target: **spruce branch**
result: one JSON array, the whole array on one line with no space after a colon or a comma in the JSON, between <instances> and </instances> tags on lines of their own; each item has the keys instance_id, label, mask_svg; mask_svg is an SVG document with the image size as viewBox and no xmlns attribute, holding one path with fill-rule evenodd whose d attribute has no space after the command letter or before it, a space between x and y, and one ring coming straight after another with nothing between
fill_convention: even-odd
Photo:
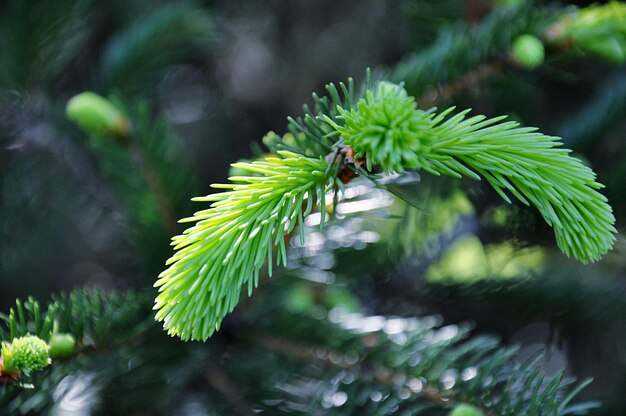
<instances>
[{"instance_id":1,"label":"spruce branch","mask_svg":"<svg viewBox=\"0 0 626 416\"><path fill-rule=\"evenodd\" d=\"M54 295L46 306L31 298L24 302L18 299L7 315L0 312L0 337L3 347L0 369L0 414L39 414L53 402L52 394L56 387L67 374L75 371L77 365L84 365L88 369L99 371L110 368L110 361L100 367L99 357L130 342L134 343L150 329L154 329L154 321L145 313L148 297L131 292L122 295L94 290L76 290L68 294Z\"/></svg>"},{"instance_id":2,"label":"spruce branch","mask_svg":"<svg viewBox=\"0 0 626 416\"><path fill-rule=\"evenodd\" d=\"M287 258L284 234L291 232L312 211L315 201L319 201L323 211L326 188L328 164L324 160L309 158L286 151L279 151L279 156L267 158L250 163L235 163L233 167L250 172L250 176L230 177L231 184L217 184L212 187L228 191L193 199L213 202L211 208L196 213L182 222L198 222L181 235L173 238L172 244L177 251L168 261L169 268L162 273L155 285L160 292L156 299L157 320L164 322L164 326L171 335L179 335L182 339L205 340L218 329L224 316L233 310L239 300L241 286L247 286L248 294L258 285L259 271L267 259L269 275L272 271L274 246L277 252L276 264L286 264Z\"/></svg>"},{"instance_id":3,"label":"spruce branch","mask_svg":"<svg viewBox=\"0 0 626 416\"><path fill-rule=\"evenodd\" d=\"M379 168L386 172L401 172L405 170L423 170L438 176L443 174L458 178L465 176L478 180L484 178L510 204L508 192L527 205L535 205L549 225L555 229L557 244L564 253L583 262L596 261L611 248L615 240L614 216L606 198L597 191L603 186L596 182L594 172L560 146L559 139L536 132L535 128L521 127L517 122L505 122L503 117L488 119L484 116L467 117L469 109L452 116L453 107L440 113L419 110L414 99L399 85L384 81L371 88L369 76L362 99L356 101L352 84L342 85L343 99L334 84L327 87L332 101L317 97L315 114L309 111L303 122L290 119L290 125L297 131L282 137L273 134L266 137L265 143L280 155L248 163L235 163L234 168L250 172L250 176L230 177L232 184L212 185L228 191L193 199L214 202L210 208L181 221L197 223L171 242L177 252L166 263L170 267L161 273L155 285L160 292L155 301L156 319L163 322L170 335L177 335L184 340L206 340L218 329L223 318L238 304L241 287L247 286L248 294L258 285L260 269L267 259L270 276L273 264L273 245L277 250L277 264L287 264L285 238L319 202L324 216L324 197L326 189L343 187L355 175L344 175L347 167L377 182L374 174ZM307 157L307 138L318 159ZM319 153L330 148L324 160ZM300 226L300 239L305 239Z\"/></svg>"},{"instance_id":4,"label":"spruce branch","mask_svg":"<svg viewBox=\"0 0 626 416\"><path fill-rule=\"evenodd\" d=\"M54 337L62 333L71 334L80 348L88 348L97 344L101 348L131 338L142 333L152 326L153 321L145 318L142 313L148 299L146 295L130 292L124 294L106 293L100 290L85 290L75 290L68 294L53 295L47 306L43 306L32 297L25 301L16 300L15 307L11 308L8 315L0 313L0 341L10 341L17 338L34 335L51 344Z\"/></svg>"},{"instance_id":5,"label":"spruce branch","mask_svg":"<svg viewBox=\"0 0 626 416\"><path fill-rule=\"evenodd\" d=\"M541 366L542 353L538 353L525 360L520 359L518 346L503 347L497 339L485 336L476 336L469 339L470 325L453 325L440 327L438 317L406 318L352 314L336 310L330 312L327 322L302 314L285 319L286 326L274 330L270 337L262 332L254 334L251 341L263 348L301 362L296 372L297 376L287 380L282 398L290 398L295 404L293 413L315 414L325 408L325 414L387 414L390 407L419 415L445 415L460 404L472 405L490 416L519 415L555 415L582 414L598 405L591 402L571 405L574 397L589 384L589 380L575 383L561 372L553 375L545 374ZM325 402L337 392L345 393L346 402L329 410ZM319 344L330 336L333 344ZM371 399L373 393L379 397L375 400Z\"/></svg>"},{"instance_id":6,"label":"spruce branch","mask_svg":"<svg viewBox=\"0 0 626 416\"><path fill-rule=\"evenodd\" d=\"M562 145L558 138L541 134L531 127L521 127L517 122L503 121L505 117L487 118L483 116L467 117L469 109L450 117L454 107L437 114L416 109L415 101L401 86L381 81L375 93L369 92L350 112L339 108L339 122L326 117L326 121L341 134L347 144L355 149L358 157L366 157L368 169L378 164L382 170L389 172L411 169L421 169L438 176L443 174L459 178L466 176L478 180L482 177L508 202L512 202L505 190L527 205L535 205L547 223L555 229L557 244L566 255L575 257L582 262L596 261L611 248L615 240L614 216L606 198L598 192L603 186L597 182L595 173L578 159L570 156L570 150L558 148Z\"/></svg>"},{"instance_id":7,"label":"spruce branch","mask_svg":"<svg viewBox=\"0 0 626 416\"><path fill-rule=\"evenodd\" d=\"M533 7L528 1L512 7L498 7L475 26L467 25L457 25L442 31L439 37L428 47L409 54L382 77L393 82L404 82L409 93L419 97L418 101L424 109L447 100L475 86L482 81L510 68L534 69L544 63L544 52L550 57L571 55L574 50L580 56L591 55L610 62L623 63L626 59L626 3L614 1L601 5L593 5L583 8L567 7L559 8ZM411 18L418 21L419 17Z\"/></svg>"},{"instance_id":8,"label":"spruce branch","mask_svg":"<svg viewBox=\"0 0 626 416\"><path fill-rule=\"evenodd\" d=\"M440 141L432 148L433 168L437 172L459 177L464 174L478 180L477 171L507 202L511 202L505 191L509 192L526 205L534 205L540 212L546 222L554 228L558 247L568 256L572 256L584 263L599 260L613 245L617 231L614 226L615 218L606 198L597 191L604 187L596 181L596 174L578 159L569 155L570 150L559 148L562 144L558 138L541 134L531 127L520 127L516 121L502 122L505 117L488 119L482 115L466 118L467 110L447 119L448 110L434 118L434 131Z\"/></svg>"}]
</instances>

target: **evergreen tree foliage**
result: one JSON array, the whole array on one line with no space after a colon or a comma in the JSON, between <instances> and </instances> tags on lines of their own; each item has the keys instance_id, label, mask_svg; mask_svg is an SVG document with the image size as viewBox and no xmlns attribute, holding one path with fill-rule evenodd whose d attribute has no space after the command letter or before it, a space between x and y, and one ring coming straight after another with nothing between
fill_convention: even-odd
<instances>
[{"instance_id":1,"label":"evergreen tree foliage","mask_svg":"<svg viewBox=\"0 0 626 416\"><path fill-rule=\"evenodd\" d=\"M479 180L478 171L506 201L511 202L503 190L508 190L528 206L531 202L538 208L546 221L556 229L557 243L563 252L582 261L597 260L611 248L615 239L614 217L605 197L594 190L603 187L595 181L595 174L578 160L568 156L569 151L555 148L560 145L555 139L518 126L515 122L499 123L503 118L486 119L483 115L465 119L467 111L446 119L452 108L438 115L417 110L413 99L399 86L382 81L374 91L366 90L366 98L356 103L356 110L348 111L339 106L336 118L342 121L342 126L326 115L326 120L355 152L355 159L363 158L369 171L376 166L387 172L401 172L407 169L422 169L437 175L444 174L461 178L461 173ZM179 251L167 262L174 265L161 274L156 286L162 291L156 301L157 319L163 321L170 334L179 335L183 339L207 339L220 324L222 317L236 307L241 286L247 285L249 296L258 284L258 271L267 257L271 275L272 243L278 248L279 262L288 265L283 233L289 233L311 213L314 198L324 207L324 183L339 181L328 176L327 172L340 171L324 161L304 158L283 151L282 158L270 158L250 164L233 164L234 168L261 175L232 177L233 185L213 185L231 190L195 200L216 201L212 209L198 213L188 221L198 221L197 225L187 230L184 235L173 239L174 248ZM302 245L305 237L300 226Z\"/></svg>"},{"instance_id":2,"label":"evergreen tree foliage","mask_svg":"<svg viewBox=\"0 0 626 416\"><path fill-rule=\"evenodd\" d=\"M416 109L414 100L408 97L404 90L391 84L381 83L376 95L369 93L366 100L357 105L358 111L341 114L346 126L335 125L349 145L353 146L359 156L367 156L368 169L374 164L380 164L382 169L389 172L402 171L406 168L423 169L436 175L445 174L460 178L462 174L480 180L479 172L506 201L511 202L503 191L508 190L526 205L534 203L548 223L556 228L557 243L564 252L582 261L597 260L613 246L615 231L613 214L604 197L594 190L603 187L595 181L595 174L578 160L568 156L569 151L556 149L560 144L556 139L533 132L533 129L519 128L516 122L499 123L503 118L486 119L482 115L466 119L467 110L447 119L450 109L436 116ZM581 205L581 201L592 202L587 206Z\"/></svg>"},{"instance_id":3,"label":"evergreen tree foliage","mask_svg":"<svg viewBox=\"0 0 626 416\"><path fill-rule=\"evenodd\" d=\"M477 416L534 415L612 415L626 412L621 397L626 381L624 360L623 239L618 230L625 213L622 201L626 152L619 138L626 93L623 71L626 25L623 1L585 7L525 1L405 1L376 11L402 14L402 57L391 54L364 77L325 85L281 131L270 119L292 109L269 93L255 102L236 102L254 83L241 83L242 64L272 69L273 52L264 41L292 29L299 39L333 37L352 26L347 23L312 34L297 24L298 13L289 5L256 8L235 2L112 2L106 6L90 0L15 1L0 5L0 125L2 196L0 207L0 306L0 414L60 414L73 407L87 414L284 414ZM526 332L545 322L551 348L535 348ZM258 134L250 152L233 151L246 128ZM195 122L176 121L176 106L200 114ZM298 97L285 78L272 85ZM334 77L344 77L347 67L336 61ZM311 50L291 62L315 60ZM63 251L77 257L73 264L58 257ZM227 162L247 157L231 164L227 182L223 179ZM259 15L239 18L248 6ZM37 294L21 302L16 293ZM206 191L218 170L220 179Z\"/></svg>"},{"instance_id":4,"label":"evergreen tree foliage","mask_svg":"<svg viewBox=\"0 0 626 416\"><path fill-rule=\"evenodd\" d=\"M221 188L229 191L194 199L198 201L215 201L211 209L198 212L191 218L183 221L197 221L196 225L187 230L184 235L173 238L174 248L179 251L167 262L173 265L160 275L160 280L155 284L161 292L156 301L157 319L163 321L170 334L178 335L183 339L206 339L218 328L225 314L232 311L238 302L241 287L246 285L249 296L259 282L259 270L267 259L270 277L272 273L273 247L277 247L277 264L287 264L287 253L284 234L292 232L299 224L303 241L303 218L311 212L315 200L324 201L327 164L323 161L281 151L278 157L268 157L261 161L233 164L234 168L248 172L252 176L237 176L229 178L234 184L215 184L213 188Z\"/></svg>"}]
</instances>

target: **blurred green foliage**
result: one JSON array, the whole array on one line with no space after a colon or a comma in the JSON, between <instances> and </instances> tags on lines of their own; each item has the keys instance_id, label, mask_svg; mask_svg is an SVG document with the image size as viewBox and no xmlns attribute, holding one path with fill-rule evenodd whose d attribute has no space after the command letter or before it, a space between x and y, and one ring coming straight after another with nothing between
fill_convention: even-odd
<instances>
[{"instance_id":1,"label":"blurred green foliage","mask_svg":"<svg viewBox=\"0 0 626 416\"><path fill-rule=\"evenodd\" d=\"M193 214L190 196L207 193L210 182L224 182L230 161L253 157L267 131L276 131L283 144L296 147L310 135L322 140L317 152L324 153L324 134L304 116L289 122L286 134L284 117L306 101L309 118L319 109L334 111L335 102L323 99L325 84L374 67L374 81L386 75L417 97L421 109L453 103L489 116L508 114L520 122L563 137L563 142L596 171L615 210L619 230L625 218L626 145L623 140L626 75L623 66L621 2L584 8L545 1L367 1L315 2L173 1L8 0L0 4L0 270L1 340L36 334L46 341L59 334L71 334L75 341L71 355L17 383L0 386L0 414L59 414L77 407L87 414L403 414L449 415L476 405L475 413L499 405L497 414L564 414L617 415L626 413L622 395L626 387L624 237L601 263L582 267L565 259L555 248L550 230L536 213L518 204L508 205L484 184L438 181L407 174L379 179L379 187L364 178L355 179L328 212L326 229L319 231L319 215L305 218L306 245L297 237L287 241L288 265L269 280L262 275L255 299L245 299L209 344L183 343L167 337L153 320L151 283L170 252L167 239L183 230L175 219ZM106 98L130 121L130 133L122 140L81 131L64 117L68 98L88 89ZM530 34L543 42L545 58L532 72L512 59L514 40ZM511 394L495 405L480 395L508 388ZM274 152L281 141L269 134L264 141ZM552 352L539 359L532 354L549 344ZM49 302L15 302L32 294ZM571 385L569 375L585 382Z\"/></svg>"}]
</instances>

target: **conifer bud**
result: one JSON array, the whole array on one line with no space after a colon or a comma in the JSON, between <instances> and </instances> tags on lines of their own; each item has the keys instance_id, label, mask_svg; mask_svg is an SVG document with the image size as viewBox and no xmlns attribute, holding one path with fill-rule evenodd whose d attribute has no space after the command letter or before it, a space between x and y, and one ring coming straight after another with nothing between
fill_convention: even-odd
<instances>
[{"instance_id":1,"label":"conifer bud","mask_svg":"<svg viewBox=\"0 0 626 416\"><path fill-rule=\"evenodd\" d=\"M53 358L63 358L69 356L73 351L75 345L75 341L74 337L70 334L64 333L56 333L51 336L49 343L50 351L50 356Z\"/></svg>"},{"instance_id":2,"label":"conifer bud","mask_svg":"<svg viewBox=\"0 0 626 416\"><path fill-rule=\"evenodd\" d=\"M567 16L558 24L561 29L556 31L556 35L553 40L571 43L582 51L615 63L622 63L626 61L626 3L617 1L610 1L605 4L596 4L583 8L575 16Z\"/></svg>"},{"instance_id":3,"label":"conifer bud","mask_svg":"<svg viewBox=\"0 0 626 416\"><path fill-rule=\"evenodd\" d=\"M512 47L512 51L515 61L525 68L532 69L538 67L543 63L545 55L544 44L536 37L528 34L517 37L514 41Z\"/></svg>"},{"instance_id":4,"label":"conifer bud","mask_svg":"<svg viewBox=\"0 0 626 416\"><path fill-rule=\"evenodd\" d=\"M23 337L14 339L11 343L3 342L2 351L3 366L2 371L8 373L20 373L29 374L30 372L42 369L51 363L49 352L49 346L41 339L35 336L29 335Z\"/></svg>"},{"instance_id":5,"label":"conifer bud","mask_svg":"<svg viewBox=\"0 0 626 416\"><path fill-rule=\"evenodd\" d=\"M278 145L281 141L281 137L274 132L270 131L263 137L262 141L263 143L270 151L274 152L278 149Z\"/></svg>"},{"instance_id":6,"label":"conifer bud","mask_svg":"<svg viewBox=\"0 0 626 416\"><path fill-rule=\"evenodd\" d=\"M365 97L358 102L351 110L345 110L339 107L340 115L336 118L343 120L344 124L340 125L326 116L326 121L341 134L346 144L356 152L354 159L364 158L368 170L372 170L373 165L378 165L386 172L401 172L407 169L418 169L423 167L423 158L436 139L432 133L432 120L429 114L418 109L414 98L408 95L407 91L400 85L382 81L375 89L367 91Z\"/></svg>"},{"instance_id":7,"label":"conifer bud","mask_svg":"<svg viewBox=\"0 0 626 416\"><path fill-rule=\"evenodd\" d=\"M453 409L448 416L484 416L484 414L481 410L474 406L466 404L460 404Z\"/></svg>"},{"instance_id":8,"label":"conifer bud","mask_svg":"<svg viewBox=\"0 0 626 416\"><path fill-rule=\"evenodd\" d=\"M67 118L76 123L81 129L90 134L113 136L124 136L128 134L130 130L130 124L126 117L109 101L101 96L92 92L87 91L79 94L71 98L68 102L66 108Z\"/></svg>"}]
</instances>

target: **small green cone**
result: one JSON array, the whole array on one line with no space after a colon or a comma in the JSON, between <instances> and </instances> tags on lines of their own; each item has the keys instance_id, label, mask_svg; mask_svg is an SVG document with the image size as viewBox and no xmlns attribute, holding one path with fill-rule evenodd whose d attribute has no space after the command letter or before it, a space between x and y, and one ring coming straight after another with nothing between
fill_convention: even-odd
<instances>
[{"instance_id":1,"label":"small green cone","mask_svg":"<svg viewBox=\"0 0 626 416\"><path fill-rule=\"evenodd\" d=\"M130 130L130 124L126 117L109 101L101 96L92 92L87 91L79 94L71 98L68 102L66 108L66 112L68 119L74 122L84 131L90 134L109 136L126 136Z\"/></svg>"},{"instance_id":2,"label":"small green cone","mask_svg":"<svg viewBox=\"0 0 626 416\"><path fill-rule=\"evenodd\" d=\"M453 409L448 416L484 416L484 413L479 409L473 406L466 404L460 404Z\"/></svg>"},{"instance_id":3,"label":"small green cone","mask_svg":"<svg viewBox=\"0 0 626 416\"><path fill-rule=\"evenodd\" d=\"M50 352L50 356L53 358L64 358L70 356L72 353L75 345L75 341L74 337L70 334L64 333L57 333L52 335L49 342Z\"/></svg>"},{"instance_id":4,"label":"small green cone","mask_svg":"<svg viewBox=\"0 0 626 416\"><path fill-rule=\"evenodd\" d=\"M514 40L512 47L512 51L515 61L525 68L533 69L539 66L543 63L545 55L544 45L536 36L526 34L528 35L521 35Z\"/></svg>"}]
</instances>

